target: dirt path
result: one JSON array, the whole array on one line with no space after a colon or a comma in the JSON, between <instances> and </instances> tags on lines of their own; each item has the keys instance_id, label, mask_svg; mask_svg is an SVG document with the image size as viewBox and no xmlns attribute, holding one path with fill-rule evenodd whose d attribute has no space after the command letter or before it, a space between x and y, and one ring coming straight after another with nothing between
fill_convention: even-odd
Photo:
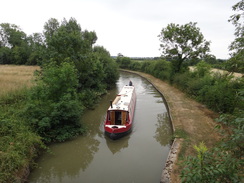
<instances>
[{"instance_id":1,"label":"dirt path","mask_svg":"<svg viewBox=\"0 0 244 183\"><path fill-rule=\"evenodd\" d=\"M193 146L203 142L209 147L215 144L220 138L219 134L215 130L214 128L216 124L213 120L219 115L208 109L203 105L190 98L179 90L173 87L167 83L148 74L143 73L139 72L129 71L137 74L145 78L150 82L162 93L166 100L168 104L171 115L172 121L173 126L177 136L180 136L175 140L179 146L177 150L175 151L176 155L176 162L172 166L173 170L170 170L170 178L172 183L176 183L180 182L179 175L180 170L177 164L180 160L179 157L191 155L195 153Z\"/></svg>"}]
</instances>

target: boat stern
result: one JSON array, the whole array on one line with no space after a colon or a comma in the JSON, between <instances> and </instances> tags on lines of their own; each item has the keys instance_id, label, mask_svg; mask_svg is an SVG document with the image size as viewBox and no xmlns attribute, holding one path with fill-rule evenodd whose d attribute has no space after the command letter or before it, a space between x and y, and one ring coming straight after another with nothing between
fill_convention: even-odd
<instances>
[{"instance_id":1,"label":"boat stern","mask_svg":"<svg viewBox=\"0 0 244 183\"><path fill-rule=\"evenodd\" d=\"M130 132L132 130L127 128L129 127L125 125L105 125L105 134L110 138L114 140L118 139L124 136Z\"/></svg>"}]
</instances>

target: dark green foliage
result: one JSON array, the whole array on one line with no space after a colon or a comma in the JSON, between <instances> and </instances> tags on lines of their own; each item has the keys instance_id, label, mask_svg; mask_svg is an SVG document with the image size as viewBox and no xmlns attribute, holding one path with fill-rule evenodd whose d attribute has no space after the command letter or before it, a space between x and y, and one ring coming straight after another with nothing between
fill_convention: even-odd
<instances>
[{"instance_id":1,"label":"dark green foliage","mask_svg":"<svg viewBox=\"0 0 244 183\"><path fill-rule=\"evenodd\" d=\"M16 64L20 65L21 64L25 64L29 57L31 52L31 49L29 45L28 46L27 36L19 27L13 24L5 23L1 23L3 24L0 24L0 62L2 64Z\"/></svg>"},{"instance_id":2,"label":"dark green foliage","mask_svg":"<svg viewBox=\"0 0 244 183\"><path fill-rule=\"evenodd\" d=\"M129 57L125 57L121 56L123 57L117 57L116 61L119 65L120 67L124 69L129 68L129 67L131 63L131 59Z\"/></svg>"},{"instance_id":3,"label":"dark green foliage","mask_svg":"<svg viewBox=\"0 0 244 183\"><path fill-rule=\"evenodd\" d=\"M77 71L72 64L68 63L63 63L59 66L55 64L50 64L44 67L37 79L37 83L31 90L30 97L26 109L26 114L28 114L28 120L31 126L46 142L57 141L63 141L67 139L77 135L81 133L82 131L80 120L82 109L81 103L79 102L77 92L78 82L77 75Z\"/></svg>"},{"instance_id":4,"label":"dark green foliage","mask_svg":"<svg viewBox=\"0 0 244 183\"><path fill-rule=\"evenodd\" d=\"M195 73L195 77L200 77L198 78L203 77L206 75L209 75L210 73L211 65L210 65L203 61L201 61L196 65L195 72L193 72L193 76Z\"/></svg>"},{"instance_id":5,"label":"dark green foliage","mask_svg":"<svg viewBox=\"0 0 244 183\"><path fill-rule=\"evenodd\" d=\"M164 60L158 60L156 61L152 61L150 65L150 71L152 74L153 75L158 78L164 80L169 80L170 76L171 69L170 64L170 63Z\"/></svg>"},{"instance_id":6,"label":"dark green foliage","mask_svg":"<svg viewBox=\"0 0 244 183\"><path fill-rule=\"evenodd\" d=\"M203 35L200 31L200 29L195 25L198 23L193 23L191 22L184 25L175 24L171 23L167 27L162 29L160 35L158 36L161 42L160 46L162 51L162 56L166 58L168 58L173 62L172 67L173 71L176 73L180 72L182 68L181 68L184 61L188 59L193 59L202 58L206 56L209 51L209 48L210 42L205 40Z\"/></svg>"},{"instance_id":7,"label":"dark green foliage","mask_svg":"<svg viewBox=\"0 0 244 183\"><path fill-rule=\"evenodd\" d=\"M206 76L198 78L199 77L195 77L189 78L189 79L186 84L186 92L192 96L196 99L200 100L201 98L201 91L204 87L213 85L214 81L214 78L209 75L206 75Z\"/></svg>"},{"instance_id":8,"label":"dark green foliage","mask_svg":"<svg viewBox=\"0 0 244 183\"><path fill-rule=\"evenodd\" d=\"M235 26L235 34L234 32L235 37L234 41L231 44L229 48L229 49L231 52L231 59L229 59L226 65L227 70L231 71L232 72L244 72L244 66L243 62L244 58L244 27L243 23L244 19L243 12L244 14L244 0L240 0L240 1L233 6L232 5L232 10L236 12L236 14L234 14L230 17L229 21Z\"/></svg>"},{"instance_id":9,"label":"dark green foliage","mask_svg":"<svg viewBox=\"0 0 244 183\"><path fill-rule=\"evenodd\" d=\"M1 98L0 113L0 166L0 182L19 182L22 178L20 173L22 169L26 168L33 163L33 159L37 156L37 152L44 147L40 137L31 131L25 120L22 115L22 110L24 106L24 102L26 99L26 93L23 89L21 92L10 94L6 98Z\"/></svg>"},{"instance_id":10,"label":"dark green foliage","mask_svg":"<svg viewBox=\"0 0 244 183\"><path fill-rule=\"evenodd\" d=\"M105 84L106 86L106 88L110 89L113 87L117 80L119 76L118 70L118 66L115 61L111 58L110 53L103 47L99 46L95 46L93 49L94 54L95 54L102 66L103 74L101 83Z\"/></svg>"},{"instance_id":11,"label":"dark green foliage","mask_svg":"<svg viewBox=\"0 0 244 183\"><path fill-rule=\"evenodd\" d=\"M223 124L228 126L230 135L227 135L225 131L222 130L221 132L224 138L223 139L221 144L221 148L225 151L231 152L234 157L238 159L244 164L243 156L244 152L244 143L243 145L244 137L244 132L243 134L244 128L244 115L243 110L237 110L233 113L235 114L223 114L216 120L221 124ZM243 99L239 99L242 100L243 102Z\"/></svg>"},{"instance_id":12,"label":"dark green foliage","mask_svg":"<svg viewBox=\"0 0 244 183\"><path fill-rule=\"evenodd\" d=\"M142 62L138 61L133 61L132 63L131 61L130 68L131 70L140 71L142 66Z\"/></svg>"},{"instance_id":13,"label":"dark green foliage","mask_svg":"<svg viewBox=\"0 0 244 183\"><path fill-rule=\"evenodd\" d=\"M207 86L204 86L199 92L199 94L198 99L205 104L210 108L214 109L213 110L225 113L232 113L234 110L236 106L237 101L237 97L235 88L232 88L228 81L224 82L215 83L214 85Z\"/></svg>"},{"instance_id":14,"label":"dark green foliage","mask_svg":"<svg viewBox=\"0 0 244 183\"><path fill-rule=\"evenodd\" d=\"M184 72L186 73L179 73L174 75L173 78L173 84L174 84L183 91L185 91L186 92L188 88L188 83L191 79L190 77L190 73L188 72Z\"/></svg>"},{"instance_id":15,"label":"dark green foliage","mask_svg":"<svg viewBox=\"0 0 244 183\"><path fill-rule=\"evenodd\" d=\"M0 64L12 64L11 51L11 49L7 47L0 47Z\"/></svg>"},{"instance_id":16,"label":"dark green foliage","mask_svg":"<svg viewBox=\"0 0 244 183\"><path fill-rule=\"evenodd\" d=\"M203 143L198 146L193 147L196 149L197 153L197 157L187 157L183 164L184 165L184 169L182 170L181 177L182 183L216 183L231 182L236 183L241 181L241 176L240 171L242 166L241 162L234 158L233 158L231 154L218 148L215 148L209 151Z\"/></svg>"},{"instance_id":17,"label":"dark green foliage","mask_svg":"<svg viewBox=\"0 0 244 183\"><path fill-rule=\"evenodd\" d=\"M244 49L243 49L237 53L233 54L233 55L224 65L226 70L228 70L230 72L236 72L243 73L244 75Z\"/></svg>"},{"instance_id":18,"label":"dark green foliage","mask_svg":"<svg viewBox=\"0 0 244 183\"><path fill-rule=\"evenodd\" d=\"M59 65L63 62L72 62L75 66L78 71L78 76L79 84L78 88L81 93L84 90L90 89L92 93L100 95L106 92L104 91L115 83L118 77L117 67L114 61L110 56L109 52L105 48L98 46L93 47L93 46L97 39L96 32L82 31L80 26L74 18L72 18L68 21L65 19L59 24L56 19L51 19L46 23L44 27L45 29L44 33L46 37L46 43L48 47L45 54L45 62L56 61Z\"/></svg>"}]
</instances>

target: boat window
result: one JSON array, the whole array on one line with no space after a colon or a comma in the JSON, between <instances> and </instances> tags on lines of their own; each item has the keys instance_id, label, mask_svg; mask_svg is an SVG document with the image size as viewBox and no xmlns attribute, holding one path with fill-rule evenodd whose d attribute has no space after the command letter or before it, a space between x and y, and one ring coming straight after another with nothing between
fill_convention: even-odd
<instances>
[{"instance_id":1,"label":"boat window","mask_svg":"<svg viewBox=\"0 0 244 183\"><path fill-rule=\"evenodd\" d=\"M121 111L115 111L115 125L121 125L122 120Z\"/></svg>"},{"instance_id":2,"label":"boat window","mask_svg":"<svg viewBox=\"0 0 244 183\"><path fill-rule=\"evenodd\" d=\"M110 112L107 112L107 120L110 121Z\"/></svg>"}]
</instances>

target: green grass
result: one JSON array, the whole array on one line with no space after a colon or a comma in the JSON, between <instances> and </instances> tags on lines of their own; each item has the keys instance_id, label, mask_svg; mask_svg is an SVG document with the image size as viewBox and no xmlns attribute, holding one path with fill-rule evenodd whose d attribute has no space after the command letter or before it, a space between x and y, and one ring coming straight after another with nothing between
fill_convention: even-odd
<instances>
[{"instance_id":1,"label":"green grass","mask_svg":"<svg viewBox=\"0 0 244 183\"><path fill-rule=\"evenodd\" d=\"M30 130L22 115L22 111L25 103L25 94L26 90L20 90L15 92L12 92L5 96L0 98L0 160L0 178L1 182L18 182L23 177L27 176L23 170L29 167L33 162L34 157L37 155L37 151L40 147L44 147L41 141L41 138L34 133Z\"/></svg>"}]
</instances>

